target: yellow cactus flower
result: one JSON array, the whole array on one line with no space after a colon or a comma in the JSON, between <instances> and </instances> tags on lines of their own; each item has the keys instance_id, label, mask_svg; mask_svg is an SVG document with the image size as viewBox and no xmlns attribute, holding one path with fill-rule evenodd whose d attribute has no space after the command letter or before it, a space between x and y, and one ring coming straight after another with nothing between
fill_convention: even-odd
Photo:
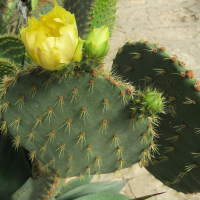
<instances>
[{"instance_id":1,"label":"yellow cactus flower","mask_svg":"<svg viewBox=\"0 0 200 200\"><path fill-rule=\"evenodd\" d=\"M28 26L20 30L21 38L25 46L28 51L28 55L32 60L45 69L50 70L61 70L69 65L72 60L80 62L82 55L82 46L85 40L81 40L78 36L77 26L74 14L72 14L61 7L55 1L55 6L53 10L44 15L40 15L40 22L34 17L28 19Z\"/></svg>"}]
</instances>

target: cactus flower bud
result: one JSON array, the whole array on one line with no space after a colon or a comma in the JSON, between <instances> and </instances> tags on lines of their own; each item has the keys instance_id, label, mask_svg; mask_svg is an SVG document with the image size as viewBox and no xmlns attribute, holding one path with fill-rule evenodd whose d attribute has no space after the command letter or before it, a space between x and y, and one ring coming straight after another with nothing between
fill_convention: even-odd
<instances>
[{"instance_id":1,"label":"cactus flower bud","mask_svg":"<svg viewBox=\"0 0 200 200\"><path fill-rule=\"evenodd\" d=\"M164 99L166 98L162 97L162 93L158 93L158 92L154 90L155 91L147 91L146 95L145 93L145 97L144 101L149 108L155 110L160 110L160 109L162 110L164 106Z\"/></svg>"},{"instance_id":2,"label":"cactus flower bud","mask_svg":"<svg viewBox=\"0 0 200 200\"><path fill-rule=\"evenodd\" d=\"M78 33L77 26L74 14L72 14L61 7L55 1L55 6L53 10L44 15L40 15L40 22L34 17L28 20L28 26L20 30L21 38L25 46L28 51L28 55L32 60L38 64L43 68L49 70L61 70L69 65L72 60L80 62L82 55L82 46L84 41L78 38Z\"/></svg>"},{"instance_id":3,"label":"cactus flower bud","mask_svg":"<svg viewBox=\"0 0 200 200\"><path fill-rule=\"evenodd\" d=\"M108 27L103 26L99 28L94 28L88 35L86 38L86 42L84 44L84 48L86 53L93 58L99 58L105 56L108 51L109 47L109 32Z\"/></svg>"}]
</instances>

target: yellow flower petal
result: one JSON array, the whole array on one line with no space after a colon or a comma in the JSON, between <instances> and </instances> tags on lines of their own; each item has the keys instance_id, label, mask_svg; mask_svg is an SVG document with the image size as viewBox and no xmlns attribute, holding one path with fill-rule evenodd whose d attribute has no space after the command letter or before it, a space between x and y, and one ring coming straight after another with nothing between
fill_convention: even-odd
<instances>
[{"instance_id":1,"label":"yellow flower petal","mask_svg":"<svg viewBox=\"0 0 200 200\"><path fill-rule=\"evenodd\" d=\"M74 55L73 60L79 62L81 61L82 57L82 48L85 41L86 40L81 40L79 37L79 42Z\"/></svg>"},{"instance_id":2,"label":"yellow flower petal","mask_svg":"<svg viewBox=\"0 0 200 200\"><path fill-rule=\"evenodd\" d=\"M62 35L56 39L55 50L56 48L59 52L60 53L61 59L60 63L67 63L73 59L74 54L75 50L75 46L74 46L70 36L68 32L66 32L65 35Z\"/></svg>"},{"instance_id":3,"label":"yellow flower petal","mask_svg":"<svg viewBox=\"0 0 200 200\"><path fill-rule=\"evenodd\" d=\"M48 13L44 15L39 14L40 16L40 22L35 18L28 18L28 26L20 30L21 37L28 52L29 57L35 62L42 67L48 70L60 70L67 66L73 59L79 61L81 60L82 56L82 45L84 41L81 41L78 37L78 31L76 22L74 14L72 14L61 7L55 1L55 6L53 10Z\"/></svg>"},{"instance_id":4,"label":"yellow flower petal","mask_svg":"<svg viewBox=\"0 0 200 200\"><path fill-rule=\"evenodd\" d=\"M54 48L53 47L51 51L47 51L43 50L39 47L37 49L38 60L39 58L41 65L44 69L50 70L54 70L59 64L60 66L60 59L61 61L60 53Z\"/></svg>"}]
</instances>

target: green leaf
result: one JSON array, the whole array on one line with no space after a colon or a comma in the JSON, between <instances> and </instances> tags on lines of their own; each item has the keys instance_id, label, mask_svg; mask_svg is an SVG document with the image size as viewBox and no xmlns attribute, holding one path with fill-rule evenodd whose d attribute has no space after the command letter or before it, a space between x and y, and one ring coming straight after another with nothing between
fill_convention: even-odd
<instances>
[{"instance_id":1,"label":"green leaf","mask_svg":"<svg viewBox=\"0 0 200 200\"><path fill-rule=\"evenodd\" d=\"M87 195L79 198L74 199L77 200L131 200L131 198L122 194L110 193L96 193L94 194Z\"/></svg>"},{"instance_id":2,"label":"green leaf","mask_svg":"<svg viewBox=\"0 0 200 200\"><path fill-rule=\"evenodd\" d=\"M7 22L8 18L9 19L12 12L15 6L16 0L8 7L6 14L5 22Z\"/></svg>"},{"instance_id":3,"label":"green leaf","mask_svg":"<svg viewBox=\"0 0 200 200\"><path fill-rule=\"evenodd\" d=\"M85 175L83 180L80 180L80 178L77 178L73 180L66 184L66 186L62 187L61 191L61 194L59 195L55 197L57 198L63 194L64 194L74 189L83 185L85 185L89 183L93 177L93 174L92 176L86 175Z\"/></svg>"},{"instance_id":4,"label":"green leaf","mask_svg":"<svg viewBox=\"0 0 200 200\"><path fill-rule=\"evenodd\" d=\"M161 192L163 193L158 193L154 194L141 197L134 199L135 200L145 200L157 195L159 195L164 193L166 192Z\"/></svg>"},{"instance_id":5,"label":"green leaf","mask_svg":"<svg viewBox=\"0 0 200 200\"><path fill-rule=\"evenodd\" d=\"M35 10L38 3L38 0L31 0L31 4L32 10Z\"/></svg>"},{"instance_id":6,"label":"green leaf","mask_svg":"<svg viewBox=\"0 0 200 200\"><path fill-rule=\"evenodd\" d=\"M5 137L2 135L0 135L0 198L1 200L5 200L24 184L31 174L31 167L25 155L24 149L22 147L18 148L18 151L14 151L11 140L9 136Z\"/></svg>"},{"instance_id":7,"label":"green leaf","mask_svg":"<svg viewBox=\"0 0 200 200\"><path fill-rule=\"evenodd\" d=\"M71 200L87 195L95 193L107 192L114 193L119 193L121 189L125 186L126 182L127 181L114 181L110 182L102 182L92 183L84 185L72 190L67 193L64 194L57 198L55 199L58 200Z\"/></svg>"}]
</instances>

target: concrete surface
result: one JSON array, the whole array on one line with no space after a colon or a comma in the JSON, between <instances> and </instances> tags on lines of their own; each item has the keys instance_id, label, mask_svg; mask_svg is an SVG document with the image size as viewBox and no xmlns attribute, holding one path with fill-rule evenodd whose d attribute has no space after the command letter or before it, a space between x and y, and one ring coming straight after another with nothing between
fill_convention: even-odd
<instances>
[{"instance_id":1,"label":"concrete surface","mask_svg":"<svg viewBox=\"0 0 200 200\"><path fill-rule=\"evenodd\" d=\"M115 57L118 48L124 45L127 38L135 41L144 37L151 41L151 38L166 47L167 51L178 55L179 59L185 62L188 69L192 69L195 73L195 77L200 77L200 0L119 0L117 6L120 7L117 12L118 16L117 23L111 43L111 45L107 59L107 67L111 66L112 61ZM132 170L128 169L123 169L121 175L117 178L110 174L103 175L98 181L107 181L119 179L127 180L128 182L121 192L121 193L133 198L161 192L165 192L167 193L150 198L152 200L200 200L200 194L196 195L186 195L182 193L178 193L172 189L163 185L160 181L157 180L143 168L139 168L138 163L132 167ZM97 180L95 176L91 182L96 182Z\"/></svg>"}]
</instances>

